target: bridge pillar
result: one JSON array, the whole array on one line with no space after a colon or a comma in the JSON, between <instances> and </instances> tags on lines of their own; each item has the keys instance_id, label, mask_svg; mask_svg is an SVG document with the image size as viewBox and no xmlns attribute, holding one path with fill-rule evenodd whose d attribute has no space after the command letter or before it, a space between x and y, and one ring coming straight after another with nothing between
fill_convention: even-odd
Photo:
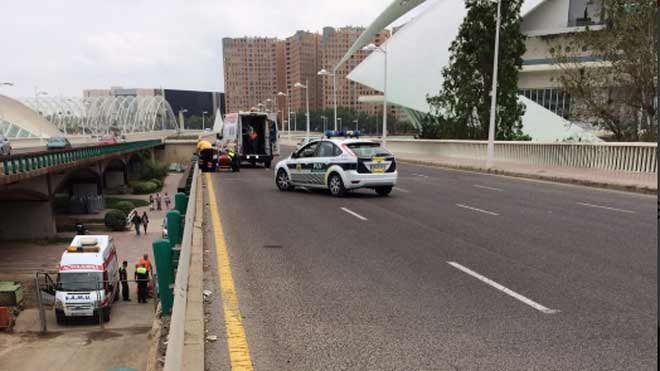
<instances>
[{"instance_id":1,"label":"bridge pillar","mask_svg":"<svg viewBox=\"0 0 660 371\"><path fill-rule=\"evenodd\" d=\"M46 174L20 183L3 186L0 190L0 240L16 240L50 238L56 235L56 228L54 208L54 194L50 174Z\"/></svg>"}]
</instances>

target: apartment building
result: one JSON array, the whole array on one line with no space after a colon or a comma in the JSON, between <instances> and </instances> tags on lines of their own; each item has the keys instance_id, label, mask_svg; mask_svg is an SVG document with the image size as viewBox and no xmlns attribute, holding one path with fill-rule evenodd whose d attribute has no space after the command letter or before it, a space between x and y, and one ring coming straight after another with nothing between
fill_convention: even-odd
<instances>
[{"instance_id":1,"label":"apartment building","mask_svg":"<svg viewBox=\"0 0 660 371\"><path fill-rule=\"evenodd\" d=\"M277 38L257 37L243 37L241 38L223 38L223 56L226 103L227 112L236 112L240 110L248 110L252 107L256 107L260 103L264 103L268 99L274 99L278 92L277 54L278 42Z\"/></svg>"},{"instance_id":2,"label":"apartment building","mask_svg":"<svg viewBox=\"0 0 660 371\"><path fill-rule=\"evenodd\" d=\"M296 88L294 86L298 81L302 84L308 84L309 94L309 109L313 110L321 108L322 93L321 88L321 83L322 77L317 75L320 68L320 35L317 33L313 33L305 31L297 31L294 35L286 38L286 60L285 64L286 80L286 88L290 93L290 103L292 111L304 111L306 107L306 93L304 89Z\"/></svg>"}]
</instances>

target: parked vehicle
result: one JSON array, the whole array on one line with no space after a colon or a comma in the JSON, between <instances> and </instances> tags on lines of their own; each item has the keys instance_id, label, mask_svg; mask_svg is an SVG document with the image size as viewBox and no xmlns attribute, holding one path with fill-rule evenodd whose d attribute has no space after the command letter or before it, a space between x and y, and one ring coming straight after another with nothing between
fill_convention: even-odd
<instances>
[{"instance_id":1,"label":"parked vehicle","mask_svg":"<svg viewBox=\"0 0 660 371\"><path fill-rule=\"evenodd\" d=\"M117 144L118 142L117 138L115 137L102 137L98 139L97 144L102 146L109 145Z\"/></svg>"},{"instance_id":2,"label":"parked vehicle","mask_svg":"<svg viewBox=\"0 0 660 371\"><path fill-rule=\"evenodd\" d=\"M240 112L227 114L224 119L222 148L234 147L240 162L248 162L253 165L257 163L263 164L265 168L270 168L273 158L279 155L279 151L277 121L277 113L252 112Z\"/></svg>"},{"instance_id":3,"label":"parked vehicle","mask_svg":"<svg viewBox=\"0 0 660 371\"><path fill-rule=\"evenodd\" d=\"M105 235L96 235L92 236L75 236L69 247L63 253L59 265L55 296L55 312L57 323L62 324L70 317L98 317L102 315L104 321L109 321L112 303L119 299L119 267L116 249L112 237Z\"/></svg>"},{"instance_id":4,"label":"parked vehicle","mask_svg":"<svg viewBox=\"0 0 660 371\"><path fill-rule=\"evenodd\" d=\"M7 137L1 134L0 135L0 156L10 156L12 151L12 147Z\"/></svg>"},{"instance_id":5,"label":"parked vehicle","mask_svg":"<svg viewBox=\"0 0 660 371\"><path fill-rule=\"evenodd\" d=\"M369 188L375 190L378 195L387 196L392 190L397 181L398 175L394 155L377 142L365 140L347 139L324 139L310 142L295 152L288 158L277 163L274 173L276 186L283 191L288 191L300 186L315 188L328 189L333 196L342 196L349 190L361 188Z\"/></svg>"},{"instance_id":6,"label":"parked vehicle","mask_svg":"<svg viewBox=\"0 0 660 371\"><path fill-rule=\"evenodd\" d=\"M58 137L50 137L47 142L47 150L64 149L70 149L72 146L68 139L64 137L60 136L56 136Z\"/></svg>"}]
</instances>

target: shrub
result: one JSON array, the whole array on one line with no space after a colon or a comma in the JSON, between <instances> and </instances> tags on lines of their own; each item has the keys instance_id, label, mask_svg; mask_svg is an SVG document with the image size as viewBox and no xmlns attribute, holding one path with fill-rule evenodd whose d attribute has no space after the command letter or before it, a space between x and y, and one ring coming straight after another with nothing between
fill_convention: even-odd
<instances>
[{"instance_id":1,"label":"shrub","mask_svg":"<svg viewBox=\"0 0 660 371\"><path fill-rule=\"evenodd\" d=\"M149 204L148 200L131 198L131 199L116 197L104 197L105 203L105 208L108 209L117 209L117 204L120 202L124 201L128 201L134 204L135 207L139 207L148 206Z\"/></svg>"},{"instance_id":2,"label":"shrub","mask_svg":"<svg viewBox=\"0 0 660 371\"><path fill-rule=\"evenodd\" d=\"M149 180L150 182L154 182L156 185L157 183L158 189L161 189L163 185L163 181L159 179L155 178Z\"/></svg>"},{"instance_id":3,"label":"shrub","mask_svg":"<svg viewBox=\"0 0 660 371\"><path fill-rule=\"evenodd\" d=\"M158 185L155 183L151 181L137 181L133 183L133 193L136 194L150 194L156 192L158 189Z\"/></svg>"},{"instance_id":4,"label":"shrub","mask_svg":"<svg viewBox=\"0 0 660 371\"><path fill-rule=\"evenodd\" d=\"M117 231L124 230L126 226L126 221L127 215L121 210L110 210L105 214L104 221L105 226L112 230Z\"/></svg>"},{"instance_id":5,"label":"shrub","mask_svg":"<svg viewBox=\"0 0 660 371\"><path fill-rule=\"evenodd\" d=\"M113 209L121 210L122 211L127 215L134 209L135 209L135 205L133 202L129 201L119 201L121 202L117 202Z\"/></svg>"},{"instance_id":6,"label":"shrub","mask_svg":"<svg viewBox=\"0 0 660 371\"><path fill-rule=\"evenodd\" d=\"M142 180L159 179L163 179L167 175L168 171L167 164L156 163L152 163L148 161L143 163L140 169L140 173L139 178Z\"/></svg>"}]
</instances>

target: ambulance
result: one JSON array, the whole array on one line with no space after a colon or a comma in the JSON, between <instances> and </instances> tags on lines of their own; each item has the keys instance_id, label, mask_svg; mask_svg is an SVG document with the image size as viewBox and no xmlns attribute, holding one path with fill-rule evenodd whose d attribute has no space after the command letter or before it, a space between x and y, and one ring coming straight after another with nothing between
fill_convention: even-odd
<instances>
[{"instance_id":1,"label":"ambulance","mask_svg":"<svg viewBox=\"0 0 660 371\"><path fill-rule=\"evenodd\" d=\"M64 324L69 317L93 317L98 319L101 312L105 322L109 321L112 303L119 299L120 282L119 277L119 267L116 248L111 237L106 235L81 235L74 238L69 247L63 252L59 266L56 284L55 303L55 316L58 324Z\"/></svg>"}]
</instances>

